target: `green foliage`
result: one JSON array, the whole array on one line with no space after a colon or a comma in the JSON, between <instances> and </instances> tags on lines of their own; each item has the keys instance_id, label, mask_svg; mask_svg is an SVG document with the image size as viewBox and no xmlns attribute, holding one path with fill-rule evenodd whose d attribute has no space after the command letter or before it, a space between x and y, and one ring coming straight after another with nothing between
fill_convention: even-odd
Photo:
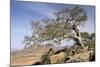
<instances>
[{"instance_id":1,"label":"green foliage","mask_svg":"<svg viewBox=\"0 0 100 67\"><path fill-rule=\"evenodd\" d=\"M67 48L66 48L64 52L66 53L66 57L70 56L70 52L71 50Z\"/></svg>"},{"instance_id":2,"label":"green foliage","mask_svg":"<svg viewBox=\"0 0 100 67\"><path fill-rule=\"evenodd\" d=\"M50 62L50 60L48 58L48 54L44 54L41 59L42 59L42 63L45 64L49 64Z\"/></svg>"},{"instance_id":3,"label":"green foliage","mask_svg":"<svg viewBox=\"0 0 100 67\"><path fill-rule=\"evenodd\" d=\"M87 16L86 11L82 8L81 8L78 6L71 8L63 9L55 13L54 12L55 17L56 18L52 19L47 18L41 21L37 20L39 21L34 21L31 23L32 29L32 34L31 38L33 42L37 40L38 42L42 42L48 40L52 40L56 39L60 42L62 39L69 38L72 36L73 36L73 31L72 33L73 29L73 26L78 27L76 26L83 25L86 20L87 20Z\"/></svg>"},{"instance_id":4,"label":"green foliage","mask_svg":"<svg viewBox=\"0 0 100 67\"><path fill-rule=\"evenodd\" d=\"M87 44L90 50L91 49L95 50L95 40L92 40L87 43Z\"/></svg>"},{"instance_id":5,"label":"green foliage","mask_svg":"<svg viewBox=\"0 0 100 67\"><path fill-rule=\"evenodd\" d=\"M80 33L82 38L89 39L89 33L87 32L82 32Z\"/></svg>"},{"instance_id":6,"label":"green foliage","mask_svg":"<svg viewBox=\"0 0 100 67\"><path fill-rule=\"evenodd\" d=\"M95 33L92 33L90 36L90 40L96 39L95 38Z\"/></svg>"},{"instance_id":7,"label":"green foliage","mask_svg":"<svg viewBox=\"0 0 100 67\"><path fill-rule=\"evenodd\" d=\"M42 63L44 64L49 63L48 54L47 53L43 55L42 54L41 60L42 58Z\"/></svg>"},{"instance_id":8,"label":"green foliage","mask_svg":"<svg viewBox=\"0 0 100 67\"><path fill-rule=\"evenodd\" d=\"M50 62L49 57L54 54L54 52L51 48L50 50L43 55L42 54L41 60L42 58L42 63L45 64L49 64Z\"/></svg>"}]
</instances>

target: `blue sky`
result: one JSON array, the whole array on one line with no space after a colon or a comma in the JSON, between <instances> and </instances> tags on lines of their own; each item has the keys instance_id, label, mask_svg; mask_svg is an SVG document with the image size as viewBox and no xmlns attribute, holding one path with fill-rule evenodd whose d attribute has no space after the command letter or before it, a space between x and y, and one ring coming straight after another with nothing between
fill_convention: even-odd
<instances>
[{"instance_id":1,"label":"blue sky","mask_svg":"<svg viewBox=\"0 0 100 67\"><path fill-rule=\"evenodd\" d=\"M52 18L55 16L52 14L64 8L72 8L76 5L68 4L63 4L47 3L31 2L23 2L12 0L11 1L11 49L14 50L20 49L23 48L24 44L22 44L23 40L24 40L24 36L27 35L31 35L31 27L30 23L34 20L41 20L47 17ZM90 33L95 31L94 27L95 25L95 7L93 6L85 6L81 5L79 6L83 8L87 11L88 21L87 19L85 27L80 27L80 31L86 31L90 32Z\"/></svg>"}]
</instances>

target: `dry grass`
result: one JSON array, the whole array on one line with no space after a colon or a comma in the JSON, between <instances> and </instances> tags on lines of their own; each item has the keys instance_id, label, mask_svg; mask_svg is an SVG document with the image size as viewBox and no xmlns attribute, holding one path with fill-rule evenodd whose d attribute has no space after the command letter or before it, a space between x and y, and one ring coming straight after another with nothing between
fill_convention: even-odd
<instances>
[{"instance_id":1,"label":"dry grass","mask_svg":"<svg viewBox=\"0 0 100 67\"><path fill-rule=\"evenodd\" d=\"M42 55L49 50L47 49L49 48L41 48L39 49L32 50L32 49L23 50L19 51L14 54L11 55L11 66L16 66L27 65L31 65L37 63L35 62L40 62L41 60Z\"/></svg>"}]
</instances>

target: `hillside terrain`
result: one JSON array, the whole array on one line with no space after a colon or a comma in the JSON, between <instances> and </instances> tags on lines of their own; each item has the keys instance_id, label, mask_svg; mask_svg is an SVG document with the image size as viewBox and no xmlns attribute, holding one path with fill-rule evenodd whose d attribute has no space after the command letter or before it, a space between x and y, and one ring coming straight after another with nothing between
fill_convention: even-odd
<instances>
[{"instance_id":1,"label":"hillside terrain","mask_svg":"<svg viewBox=\"0 0 100 67\"><path fill-rule=\"evenodd\" d=\"M84 62L95 61L95 53L94 49L89 47L90 46L86 46L82 49L81 49L78 47L74 45L75 46L73 46L70 48L64 48L59 50L56 48L47 47L49 48L45 47L37 48L28 48L21 50L11 53L11 66L16 66L31 65L35 65L50 64L65 63L70 63L75 62L73 63L78 62Z\"/></svg>"}]
</instances>

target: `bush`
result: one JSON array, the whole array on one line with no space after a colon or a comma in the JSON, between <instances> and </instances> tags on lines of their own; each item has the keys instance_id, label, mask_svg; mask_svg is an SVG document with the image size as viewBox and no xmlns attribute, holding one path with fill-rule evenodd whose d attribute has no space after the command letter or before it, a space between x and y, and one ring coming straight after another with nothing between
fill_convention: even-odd
<instances>
[{"instance_id":1,"label":"bush","mask_svg":"<svg viewBox=\"0 0 100 67\"><path fill-rule=\"evenodd\" d=\"M95 40L92 40L88 42L87 45L89 48L90 49L96 50L95 49Z\"/></svg>"},{"instance_id":2,"label":"bush","mask_svg":"<svg viewBox=\"0 0 100 67\"><path fill-rule=\"evenodd\" d=\"M42 63L45 64L49 64L50 62L49 57L54 54L54 52L52 48L50 48L48 52L43 55L42 54L41 60L42 58Z\"/></svg>"}]
</instances>

